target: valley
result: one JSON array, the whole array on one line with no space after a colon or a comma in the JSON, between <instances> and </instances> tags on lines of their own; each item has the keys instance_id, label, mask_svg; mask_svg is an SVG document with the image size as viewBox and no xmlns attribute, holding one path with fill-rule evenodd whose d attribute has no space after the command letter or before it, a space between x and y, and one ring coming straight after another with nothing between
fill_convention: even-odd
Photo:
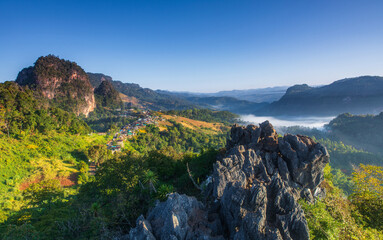
<instances>
[{"instance_id":1,"label":"valley","mask_svg":"<svg viewBox=\"0 0 383 240\"><path fill-rule=\"evenodd\" d=\"M288 88L281 98L272 102L254 102L255 97L236 99L232 95L244 92L222 92L214 96L173 94L165 91L153 91L132 83L123 83L103 74L87 73L75 63L50 55L38 59L34 66L21 71L16 81L0 83L0 171L0 235L6 239L16 239L20 236L30 239L110 239L135 238L154 239L162 234L181 237L185 233L191 239L203 236L208 239L250 238L251 237L285 239L321 239L332 234L344 239L349 235L367 239L382 237L381 225L370 219L381 217L380 199L382 190L372 183L383 181L380 173L383 166L381 115L365 115L339 114L331 109L331 115L316 116L312 109L308 110L290 100L297 94L313 97L318 90L305 86ZM363 78L341 81L341 85L370 82L374 87L381 78ZM159 222L169 221L174 215L184 226L182 231L171 226L157 227ZM282 109L289 110L290 115L278 110L275 115L269 110L287 100L291 101ZM202 229L192 221L198 212L198 220L207 226ZM257 223L262 229L246 227L258 218L263 218ZM246 213L246 218L231 218L239 212ZM240 197L242 202L238 206L234 197ZM371 190L367 193L363 191L366 183ZM278 97L285 90L277 88ZM279 212L272 211L274 203ZM261 98L269 93L263 90ZM366 182L366 175L373 178ZM294 230L293 226L299 226L299 231ZM281 198L291 201L285 204ZM166 207L169 211L161 213Z\"/></svg>"},{"instance_id":2,"label":"valley","mask_svg":"<svg viewBox=\"0 0 383 240\"><path fill-rule=\"evenodd\" d=\"M54 1L0 0L0 240L383 240L383 67L383 0L325 1L254 1L196 0L168 1L149 0L99 1Z\"/></svg>"}]
</instances>

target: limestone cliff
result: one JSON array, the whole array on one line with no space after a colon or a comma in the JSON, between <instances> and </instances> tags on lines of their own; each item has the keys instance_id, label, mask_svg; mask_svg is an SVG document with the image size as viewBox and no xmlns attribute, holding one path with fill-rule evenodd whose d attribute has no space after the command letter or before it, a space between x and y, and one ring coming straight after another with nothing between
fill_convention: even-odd
<instances>
[{"instance_id":1,"label":"limestone cliff","mask_svg":"<svg viewBox=\"0 0 383 240\"><path fill-rule=\"evenodd\" d=\"M287 135L279 137L270 123L266 121L259 126L251 125L245 127L234 125L231 130L231 138L227 141L226 154L216 161L212 175L208 178L204 192L206 202L198 202L195 198L174 193L169 196L166 202L158 203L148 214L147 219L142 216L137 220L137 226L130 231L130 239L233 239L237 240L264 239L302 240L309 239L309 231L304 212L298 202L299 198L311 203L325 194L320 185L323 180L323 169L329 161L329 156L326 149L320 144L307 137L298 135Z\"/></svg>"},{"instance_id":2,"label":"limestone cliff","mask_svg":"<svg viewBox=\"0 0 383 240\"><path fill-rule=\"evenodd\" d=\"M25 86L26 85L35 91L37 97L43 97L50 100L50 103L69 111L73 111L77 115L83 114L86 116L92 111L93 111L96 105L92 85L90 84L89 77L82 68L73 62L61 59L52 55L38 58L34 65L23 69L18 75L16 81L19 85Z\"/></svg>"}]
</instances>

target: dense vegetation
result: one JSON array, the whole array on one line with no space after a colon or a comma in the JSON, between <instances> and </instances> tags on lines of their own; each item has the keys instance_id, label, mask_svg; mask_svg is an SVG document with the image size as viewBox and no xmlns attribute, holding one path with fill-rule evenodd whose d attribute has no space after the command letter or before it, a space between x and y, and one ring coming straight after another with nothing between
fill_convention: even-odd
<instances>
[{"instance_id":1,"label":"dense vegetation","mask_svg":"<svg viewBox=\"0 0 383 240\"><path fill-rule=\"evenodd\" d=\"M105 108L99 108L84 121L74 115L58 108L48 107L44 102L34 97L32 91L13 83L8 82L0 85L0 179L0 239L111 239L125 237L139 215L143 214L158 200L165 200L168 193L176 191L201 198L201 192L194 185L192 179L199 185L211 174L214 162L223 151L228 133L212 133L202 128L193 130L171 119L163 130L154 125L149 125L139 131L137 135L126 141L122 152L111 153L106 144L119 129L140 116L139 112L129 118L120 116L120 112ZM310 131L311 135L327 146L331 156L333 170L328 166L325 170L325 180L322 184L327 193L326 197L311 204L301 201L302 206L306 214L312 239L375 239L382 238L383 206L383 167L364 165L358 163L380 164L381 159L376 155L367 153L326 137L322 132ZM237 116L226 112L194 109L185 111L173 111L168 113L200 120L228 124ZM109 132L104 136L92 133L86 122L95 130ZM352 172L352 164L356 167L351 176L343 174ZM90 171L90 167L98 168L95 173Z\"/></svg>"},{"instance_id":2,"label":"dense vegetation","mask_svg":"<svg viewBox=\"0 0 383 240\"><path fill-rule=\"evenodd\" d=\"M0 85L0 130L5 134L17 137L22 138L35 133L48 133L51 131L63 132L75 134L82 133L89 133L90 129L86 123L78 118L72 113L67 112L61 109L52 107L46 107L44 103L35 99L31 90L19 86L13 82L7 82Z\"/></svg>"},{"instance_id":3,"label":"dense vegetation","mask_svg":"<svg viewBox=\"0 0 383 240\"><path fill-rule=\"evenodd\" d=\"M133 149L141 153L147 153L153 150L160 150L164 148L170 147L179 152L198 152L204 149L212 148L217 149L224 147L226 142L227 133L217 134L215 135L211 134L207 134L202 131L197 131L184 127L182 124L172 121L171 120L172 126L168 126L166 131L162 131L157 127L153 125L149 125L144 131L139 132L137 136L130 141L130 144Z\"/></svg>"},{"instance_id":4,"label":"dense vegetation","mask_svg":"<svg viewBox=\"0 0 383 240\"><path fill-rule=\"evenodd\" d=\"M89 135L90 129L88 125L73 114L57 108L48 108L41 99L35 99L30 89L21 87L14 83L0 84L1 113L0 152L3 157L0 164L2 174L0 178L0 223L0 236L4 239L65 239L110 238L126 234L138 216L143 213L157 200L164 200L167 193L174 191L199 196L199 192L193 185L186 167L188 165L195 181L200 184L210 173L220 147L224 147L226 134L213 135L189 129L173 121L165 131L160 132L158 127L149 125L134 138L127 142L123 153L111 155L105 144L109 136ZM86 121L94 128L108 131L113 134L136 117L141 117L139 112L132 118L119 116L120 112L102 108L98 108ZM98 168L95 176L89 175L89 161L94 162Z\"/></svg>"},{"instance_id":5,"label":"dense vegetation","mask_svg":"<svg viewBox=\"0 0 383 240\"><path fill-rule=\"evenodd\" d=\"M354 173L353 181L355 185L353 194L348 199L344 196L343 191L334 185L334 176L329 165L325 169L325 180L322 184L326 191L326 198L317 201L313 204L309 204L301 199L300 203L304 210L309 226L311 239L383 239L382 225L383 219L382 208L383 206L381 186L383 182L382 173L383 168L380 167L366 166L361 165L359 169ZM371 174L371 171L377 174L370 177L365 176ZM376 186L380 184L380 188Z\"/></svg>"},{"instance_id":6,"label":"dense vegetation","mask_svg":"<svg viewBox=\"0 0 383 240\"><path fill-rule=\"evenodd\" d=\"M342 114L337 117L330 122L328 126L332 131L332 135L338 139L344 142L372 152L383 154L383 137L381 133L383 132L383 113L377 115L360 115Z\"/></svg>"},{"instance_id":7,"label":"dense vegetation","mask_svg":"<svg viewBox=\"0 0 383 240\"><path fill-rule=\"evenodd\" d=\"M119 92L124 94L131 98L137 99L137 105L156 111L159 110L184 109L188 109L196 106L188 101L177 97L162 93L146 88L142 88L140 85L132 83L125 83L120 81L114 80L109 76L103 74L87 73L93 86L94 87L98 87L103 80L107 80L112 83L113 87Z\"/></svg>"},{"instance_id":8,"label":"dense vegetation","mask_svg":"<svg viewBox=\"0 0 383 240\"><path fill-rule=\"evenodd\" d=\"M282 129L284 133L288 133L305 135L310 136L322 144L326 147L331 157L330 165L335 169L340 169L349 175L353 172L354 167L358 166L360 164L369 164L374 165L383 166L383 156L377 153L369 152L360 148L358 149L350 145L345 144L341 141L339 136L330 131L320 131L320 130L301 127L290 127ZM362 132L360 131L353 131L356 132Z\"/></svg>"},{"instance_id":9,"label":"dense vegetation","mask_svg":"<svg viewBox=\"0 0 383 240\"><path fill-rule=\"evenodd\" d=\"M13 82L7 82L0 85L0 181L0 222L4 220L22 207L25 202L23 190L35 182L50 180L55 180L68 185L76 184L80 176L88 173L77 166L82 162L87 161L86 150L90 145L104 143L105 138L93 135L89 137L90 129L88 125L73 114L58 108L49 107L42 101L35 98L32 91L28 88L20 86Z\"/></svg>"},{"instance_id":10,"label":"dense vegetation","mask_svg":"<svg viewBox=\"0 0 383 240\"><path fill-rule=\"evenodd\" d=\"M200 183L210 171L217 152L212 150L200 154L180 154L173 151L153 152L145 157L140 157L127 154L115 156L100 166L94 179L85 184L76 192L69 193L69 189L63 188L54 180L41 182L30 187L24 191L23 195L25 203L17 213L10 218L3 227L2 232L5 239L15 239L19 236L33 236L37 239L65 239L110 238L122 236L128 232L130 227L134 225L135 219L152 205L156 199L163 200L169 192L176 191L191 194L196 193L186 170L187 162L194 176Z\"/></svg>"},{"instance_id":11,"label":"dense vegetation","mask_svg":"<svg viewBox=\"0 0 383 240\"><path fill-rule=\"evenodd\" d=\"M220 122L229 125L234 123L239 117L239 116L230 112L226 111L215 111L207 109L197 109L193 108L195 109L181 110L172 110L167 112L166 114L171 115L175 115L185 117L191 119L203 121L208 122Z\"/></svg>"},{"instance_id":12,"label":"dense vegetation","mask_svg":"<svg viewBox=\"0 0 383 240\"><path fill-rule=\"evenodd\" d=\"M88 108L93 96L93 89L90 83L87 75L83 69L75 63L67 60L61 59L53 55L49 55L44 57L39 57L33 66L22 70L18 75L16 82L22 86L27 86L35 91L34 94L36 98L46 98L41 100L50 105L58 107L77 114L82 113L84 109Z\"/></svg>"},{"instance_id":13,"label":"dense vegetation","mask_svg":"<svg viewBox=\"0 0 383 240\"><path fill-rule=\"evenodd\" d=\"M211 171L218 152L208 147L221 147L224 143L225 136L211 136L199 133L185 128L174 121L167 131L160 132L156 126L149 126L134 139L132 139L125 152L112 157L101 143L106 140L102 137L94 135L90 136L57 134L53 137L49 135L41 134L27 140L11 140L23 144L28 144L24 152L14 151L19 146L1 144L7 151L13 152L9 159L21 159L11 162L24 167L20 168L9 164L9 176L5 177L3 194L11 189L13 194L4 198L3 205L2 221L6 221L0 227L0 234L5 239L17 239L21 238L36 239L66 239L111 238L121 236L127 233L139 215L144 213L157 199L164 200L167 193L175 191L182 193L199 196L199 191L194 186L189 177L186 166L188 165L195 181L200 184ZM95 177L88 176L87 158L99 164ZM62 185L62 179L69 179L73 174L77 174L77 183L82 184L68 187ZM25 184L20 185L25 179L29 179ZM4 142L9 139L4 135ZM30 162L29 166L22 161ZM201 149L207 149L200 152L196 152Z\"/></svg>"},{"instance_id":14,"label":"dense vegetation","mask_svg":"<svg viewBox=\"0 0 383 240\"><path fill-rule=\"evenodd\" d=\"M33 183L42 180L48 180L55 179L61 182L65 185L71 185L76 184L78 174L81 173L79 164L82 162L87 162L88 158L86 154L88 148L94 144L100 144L106 142L102 137L94 135L90 136L86 135L73 135L62 133L57 133L52 134L36 134L20 140L10 137L4 136L0 137L0 155L2 156L0 160L0 210L0 221L4 221L6 217L12 214L23 206L25 203L23 196L23 190Z\"/></svg>"},{"instance_id":15,"label":"dense vegetation","mask_svg":"<svg viewBox=\"0 0 383 240\"><path fill-rule=\"evenodd\" d=\"M113 85L108 81L102 81L98 87L94 90L96 101L97 107L106 107L111 109L122 108L122 104L123 104L118 91L114 89Z\"/></svg>"},{"instance_id":16,"label":"dense vegetation","mask_svg":"<svg viewBox=\"0 0 383 240\"><path fill-rule=\"evenodd\" d=\"M38 58L34 65L35 71L36 76L43 78L51 78L55 77L67 79L70 78L74 71L82 75L86 74L84 70L78 65L74 62L72 62L68 60L61 59L56 56L52 55L48 55L48 56Z\"/></svg>"}]
</instances>

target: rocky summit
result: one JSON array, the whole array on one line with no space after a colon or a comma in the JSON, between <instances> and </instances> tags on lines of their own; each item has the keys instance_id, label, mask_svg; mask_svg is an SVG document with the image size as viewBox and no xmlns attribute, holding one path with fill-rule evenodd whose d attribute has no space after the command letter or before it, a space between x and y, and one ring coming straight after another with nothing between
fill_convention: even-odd
<instances>
[{"instance_id":1,"label":"rocky summit","mask_svg":"<svg viewBox=\"0 0 383 240\"><path fill-rule=\"evenodd\" d=\"M17 75L16 83L22 86L27 86L31 89L35 90L35 97L42 97L49 100L50 103L68 111L73 112L77 115L83 114L86 116L95 109L96 105L93 89L88 76L82 68L75 63L67 60L61 59L52 55L38 58L34 65L24 69Z\"/></svg>"},{"instance_id":2,"label":"rocky summit","mask_svg":"<svg viewBox=\"0 0 383 240\"><path fill-rule=\"evenodd\" d=\"M129 238L133 240L148 239L286 239L309 239L309 231L304 212L298 202L299 198L311 203L325 194L320 185L324 178L323 169L329 161L329 155L325 147L306 136L287 134L280 138L271 124L267 121L258 126L250 125L246 127L234 125L231 130L231 136L227 143L225 155L220 157L216 161L212 175L205 181L203 193L205 199L203 203L192 197L175 193L169 195L167 201L157 204L148 214L146 218L142 216L137 219L136 228L130 230Z\"/></svg>"}]
</instances>

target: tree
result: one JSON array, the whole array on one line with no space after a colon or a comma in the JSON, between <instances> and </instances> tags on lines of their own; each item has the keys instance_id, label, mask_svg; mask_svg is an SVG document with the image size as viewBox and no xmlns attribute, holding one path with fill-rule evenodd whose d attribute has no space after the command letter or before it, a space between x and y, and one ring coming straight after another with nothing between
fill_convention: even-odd
<instances>
[{"instance_id":1,"label":"tree","mask_svg":"<svg viewBox=\"0 0 383 240\"><path fill-rule=\"evenodd\" d=\"M0 131L4 131L5 128L7 128L6 121L5 122L5 117L6 111L4 107L0 105Z\"/></svg>"},{"instance_id":2,"label":"tree","mask_svg":"<svg viewBox=\"0 0 383 240\"><path fill-rule=\"evenodd\" d=\"M153 190L156 194L157 192L155 185L158 181L158 179L157 175L153 172L149 170L144 173L143 180L144 184L148 184L150 191L152 191Z\"/></svg>"},{"instance_id":3,"label":"tree","mask_svg":"<svg viewBox=\"0 0 383 240\"><path fill-rule=\"evenodd\" d=\"M44 202L50 203L57 199L63 198L64 194L62 188L60 184L60 181L56 179L47 179L49 180L44 180L38 183L33 184L23 192L24 198L25 200L29 200L29 204L33 206L37 206Z\"/></svg>"},{"instance_id":4,"label":"tree","mask_svg":"<svg viewBox=\"0 0 383 240\"><path fill-rule=\"evenodd\" d=\"M351 196L351 200L359 210L368 226L381 230L383 229L383 167L376 166L370 165L366 165L360 164L359 168L357 168L353 174L353 181L355 185L354 192Z\"/></svg>"},{"instance_id":5,"label":"tree","mask_svg":"<svg viewBox=\"0 0 383 240\"><path fill-rule=\"evenodd\" d=\"M108 153L107 147L104 145L95 145L90 147L89 146L87 154L90 159L95 162L96 165L98 166L104 162L108 157L109 154Z\"/></svg>"}]
</instances>

